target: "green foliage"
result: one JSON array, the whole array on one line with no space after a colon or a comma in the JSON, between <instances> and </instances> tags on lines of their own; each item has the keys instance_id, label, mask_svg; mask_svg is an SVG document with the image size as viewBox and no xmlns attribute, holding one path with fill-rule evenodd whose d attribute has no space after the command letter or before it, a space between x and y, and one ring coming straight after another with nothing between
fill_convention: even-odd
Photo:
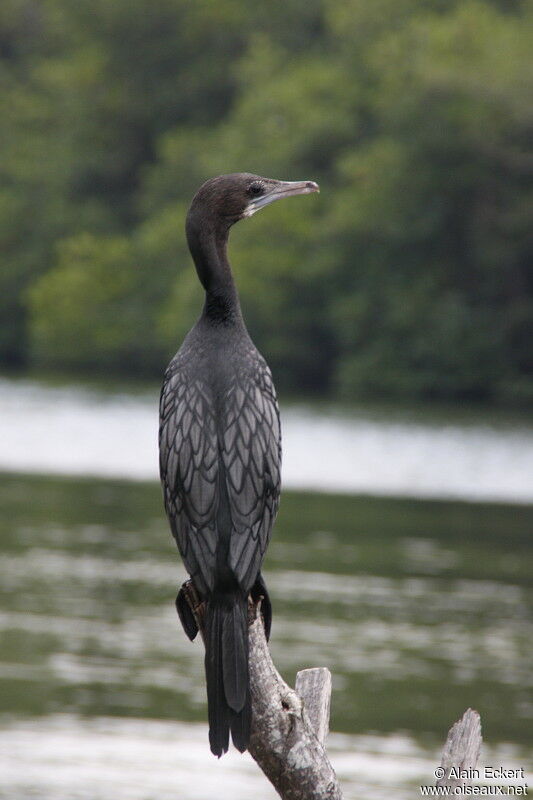
<instances>
[{"instance_id":1,"label":"green foliage","mask_svg":"<svg viewBox=\"0 0 533 800\"><path fill-rule=\"evenodd\" d=\"M124 237L115 237L101 240L87 233L65 241L61 246L57 265L31 287L29 297L35 316L33 330L35 353L44 363L61 364L71 368L106 368L118 366L131 370L147 368L157 346L154 337L149 305L145 306L143 299L143 289L147 279L142 266L137 262L131 243Z\"/></svg>"},{"instance_id":2,"label":"green foliage","mask_svg":"<svg viewBox=\"0 0 533 800\"><path fill-rule=\"evenodd\" d=\"M199 183L216 173L245 170L287 179L312 178L321 182L321 197L291 200L270 208L235 229L230 246L250 332L271 363L280 389L336 392L349 399L369 396L494 399L500 402L525 402L533 397L532 140L531 1L465 0L314 0L250 4L240 0L68 1L5 0L0 11L0 135L4 157L0 169L0 263L1 363L42 363L56 367L158 373L200 311L202 300L183 237L186 205Z\"/></svg>"}]
</instances>

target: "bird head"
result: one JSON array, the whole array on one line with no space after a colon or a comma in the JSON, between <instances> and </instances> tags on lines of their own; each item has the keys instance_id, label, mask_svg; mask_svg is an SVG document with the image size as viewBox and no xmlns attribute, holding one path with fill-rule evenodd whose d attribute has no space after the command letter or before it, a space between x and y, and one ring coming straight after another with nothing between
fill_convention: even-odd
<instances>
[{"instance_id":1,"label":"bird head","mask_svg":"<svg viewBox=\"0 0 533 800\"><path fill-rule=\"evenodd\" d=\"M296 195L307 194L319 191L318 184L312 181L294 181L288 182L265 178L249 173L235 173L218 176L209 180L200 187L193 199L188 214L188 223L193 222L197 225L200 217L204 222L210 220L216 229L227 229L237 221L249 217L262 208L279 199Z\"/></svg>"}]
</instances>

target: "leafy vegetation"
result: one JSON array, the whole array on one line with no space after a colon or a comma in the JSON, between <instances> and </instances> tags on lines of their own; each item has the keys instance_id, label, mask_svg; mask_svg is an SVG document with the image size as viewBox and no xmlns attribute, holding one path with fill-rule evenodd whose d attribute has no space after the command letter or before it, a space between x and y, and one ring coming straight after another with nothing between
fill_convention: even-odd
<instances>
[{"instance_id":1,"label":"leafy vegetation","mask_svg":"<svg viewBox=\"0 0 533 800\"><path fill-rule=\"evenodd\" d=\"M321 182L322 195L273 206L233 231L231 249L250 332L269 360L281 389L336 394L345 398L378 397L478 399L517 404L533 398L533 192L530 144L533 139L531 40L533 16L532 0L374 0L292 0L253 5L242 0L113 0L4 0L0 9L0 132L3 152L0 191L0 362L6 366L34 364L55 368L159 374L198 312L202 300L184 241L183 222L188 201L200 182L216 173L246 170L287 179L310 178Z\"/></svg>"}]
</instances>

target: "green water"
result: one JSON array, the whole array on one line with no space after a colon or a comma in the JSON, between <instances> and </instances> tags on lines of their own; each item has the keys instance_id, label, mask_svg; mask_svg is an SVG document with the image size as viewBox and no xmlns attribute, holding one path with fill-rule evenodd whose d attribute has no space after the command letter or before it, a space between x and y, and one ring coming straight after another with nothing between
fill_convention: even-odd
<instances>
[{"instance_id":1,"label":"green water","mask_svg":"<svg viewBox=\"0 0 533 800\"><path fill-rule=\"evenodd\" d=\"M526 744L533 739L532 644L533 508L354 497L284 492L282 507L264 568L274 607L272 657L291 684L298 668L327 665L333 673L332 730L352 733L405 731L425 742L441 742L449 726L469 705L481 711L486 741ZM173 606L176 590L185 576L162 514L159 487L153 484L6 475L0 478L1 603L0 622L0 707L6 718L70 712L83 715L198 720L206 718L202 645L189 642L180 628Z\"/></svg>"}]
</instances>

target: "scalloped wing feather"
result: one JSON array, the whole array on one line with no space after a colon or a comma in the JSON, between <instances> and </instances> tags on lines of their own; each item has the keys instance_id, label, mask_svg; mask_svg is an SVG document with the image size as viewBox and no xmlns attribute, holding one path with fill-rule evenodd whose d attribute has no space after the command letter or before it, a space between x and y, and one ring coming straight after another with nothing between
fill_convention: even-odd
<instances>
[{"instance_id":1,"label":"scalloped wing feather","mask_svg":"<svg viewBox=\"0 0 533 800\"><path fill-rule=\"evenodd\" d=\"M186 370L178 369L168 374L161 393L160 412L160 470L166 508L172 530L187 570L201 593L212 592L216 578L217 514L219 503L219 468L223 466L231 519L229 564L242 589L248 592L256 580L268 543L279 502L280 483L281 441L278 407L270 371L264 361L256 354L252 369L249 361L242 374L237 373L224 394L218 412L207 385L199 380L189 381Z\"/></svg>"}]
</instances>

